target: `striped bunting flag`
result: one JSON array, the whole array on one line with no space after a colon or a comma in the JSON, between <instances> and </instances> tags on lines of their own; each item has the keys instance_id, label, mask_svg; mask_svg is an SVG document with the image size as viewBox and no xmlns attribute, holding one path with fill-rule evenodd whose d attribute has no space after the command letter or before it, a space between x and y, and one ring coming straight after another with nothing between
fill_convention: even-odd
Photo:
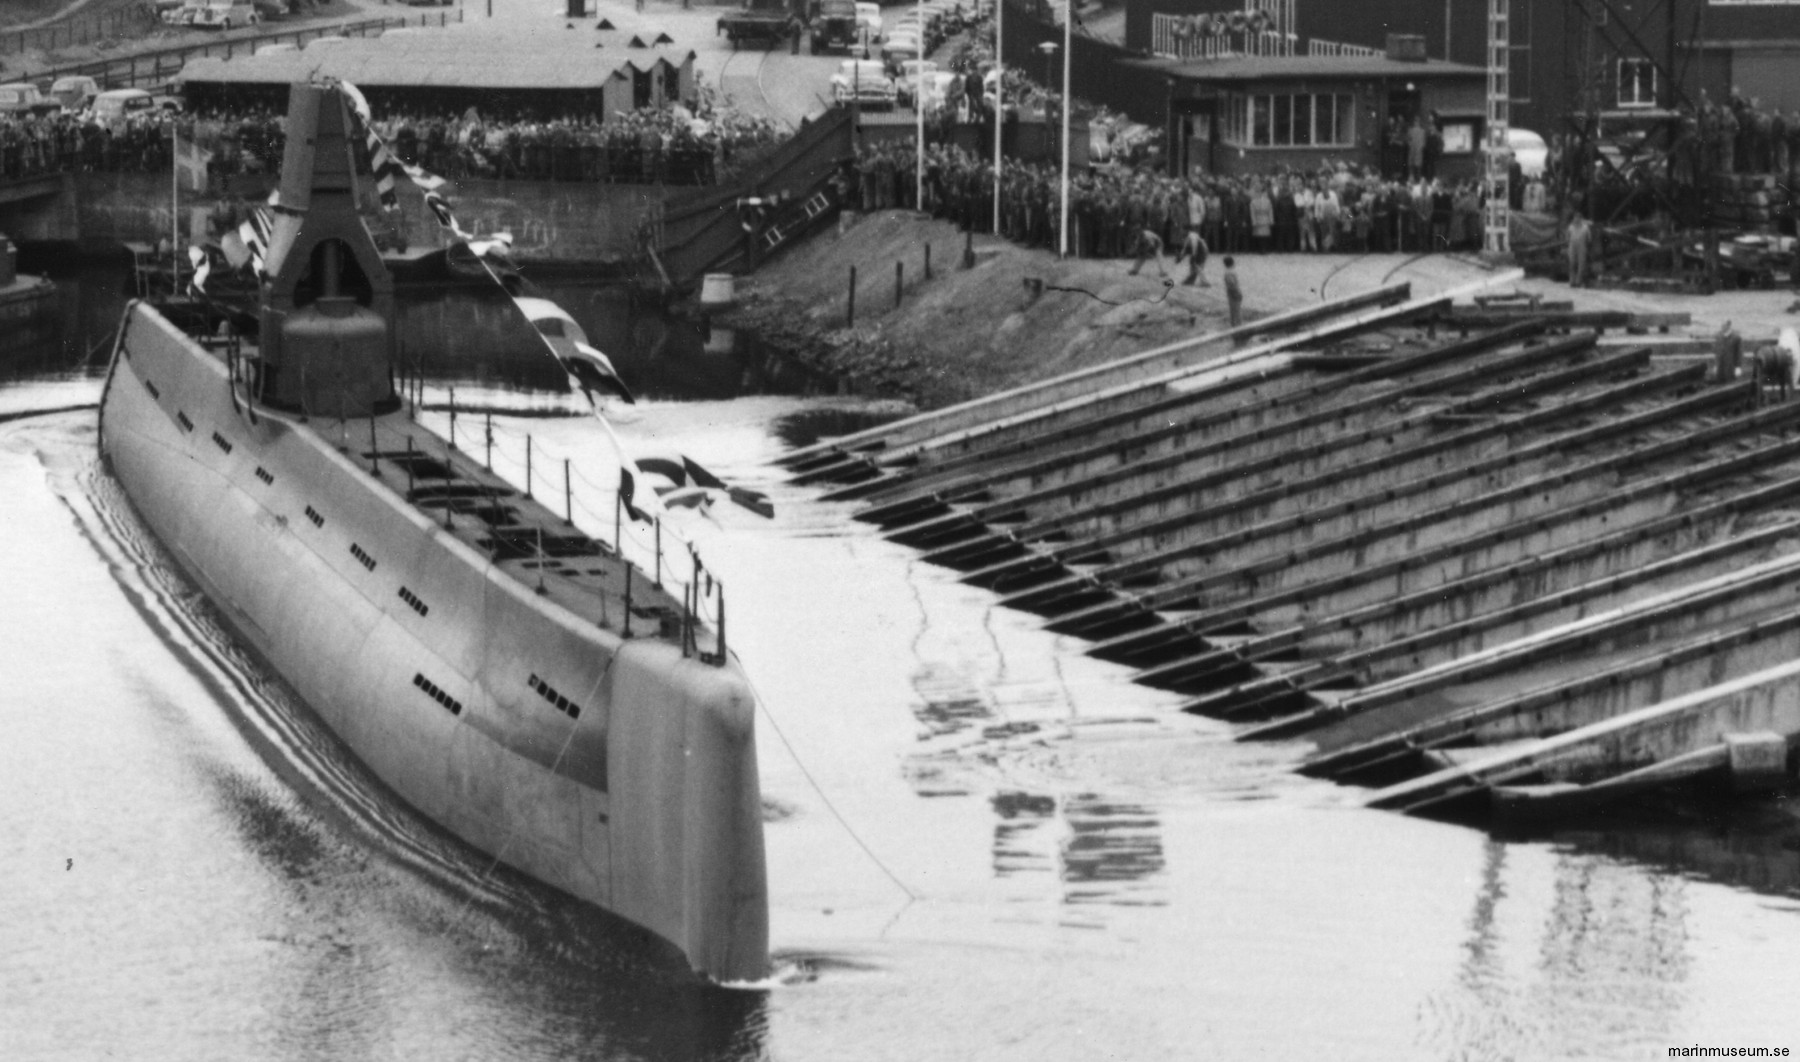
<instances>
[{"instance_id":1,"label":"striped bunting flag","mask_svg":"<svg viewBox=\"0 0 1800 1062\"><path fill-rule=\"evenodd\" d=\"M621 463L621 498L635 519L653 521L667 512L656 490L633 493L634 480L642 480L643 472L626 451L603 412L593 389L578 376L572 360L566 361L545 333L539 329L521 298L546 300L518 271L510 258L511 236L503 232L480 237L461 228L449 200L440 193L447 181L417 166L397 162L375 128L367 101L352 83L338 81L363 127L384 210L396 209L398 200L393 191L396 174L404 174L418 189L440 226L462 243L497 286L507 293L549 352L566 371L571 389L585 395L595 418L612 443ZM720 490L741 506L770 518L774 510L762 493L728 486L698 467L685 459L692 479L712 481L694 483L696 490ZM591 353L588 365L610 369L610 362L596 349L577 343ZM615 374L616 392L629 401L636 401Z\"/></svg>"}]
</instances>

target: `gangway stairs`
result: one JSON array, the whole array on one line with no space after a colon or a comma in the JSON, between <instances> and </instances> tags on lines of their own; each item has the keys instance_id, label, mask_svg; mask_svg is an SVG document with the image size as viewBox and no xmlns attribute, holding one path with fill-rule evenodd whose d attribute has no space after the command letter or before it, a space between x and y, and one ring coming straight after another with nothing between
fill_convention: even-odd
<instances>
[{"instance_id":1,"label":"gangway stairs","mask_svg":"<svg viewBox=\"0 0 1800 1062\"><path fill-rule=\"evenodd\" d=\"M761 236L762 249L765 253L776 249L797 234L806 230L820 216L832 207L832 201L823 189L815 190L802 205L798 213L766 229Z\"/></svg>"}]
</instances>

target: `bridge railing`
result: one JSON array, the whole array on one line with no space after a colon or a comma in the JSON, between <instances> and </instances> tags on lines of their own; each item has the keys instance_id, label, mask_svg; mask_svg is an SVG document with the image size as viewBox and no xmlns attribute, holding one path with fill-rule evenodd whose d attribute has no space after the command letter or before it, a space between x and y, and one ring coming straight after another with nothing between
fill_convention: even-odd
<instances>
[{"instance_id":1,"label":"bridge railing","mask_svg":"<svg viewBox=\"0 0 1800 1062\"><path fill-rule=\"evenodd\" d=\"M147 5L139 4L97 14L79 14L62 19L53 24L29 29L10 30L0 34L0 54L23 52L31 48L51 49L59 47L69 47L135 35L157 27L160 23L154 11Z\"/></svg>"}]
</instances>

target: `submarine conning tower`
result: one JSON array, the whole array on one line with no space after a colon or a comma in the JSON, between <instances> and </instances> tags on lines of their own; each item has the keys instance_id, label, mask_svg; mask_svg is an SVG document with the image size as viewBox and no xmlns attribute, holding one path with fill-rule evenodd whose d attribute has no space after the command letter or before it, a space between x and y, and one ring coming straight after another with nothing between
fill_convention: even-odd
<instances>
[{"instance_id":1,"label":"submarine conning tower","mask_svg":"<svg viewBox=\"0 0 1800 1062\"><path fill-rule=\"evenodd\" d=\"M357 209L359 157L344 93L329 84L294 85L290 95L285 154L266 267L261 314L259 401L273 408L324 417L364 417L399 408L391 377L397 339L390 326L394 313L394 284Z\"/></svg>"}]
</instances>

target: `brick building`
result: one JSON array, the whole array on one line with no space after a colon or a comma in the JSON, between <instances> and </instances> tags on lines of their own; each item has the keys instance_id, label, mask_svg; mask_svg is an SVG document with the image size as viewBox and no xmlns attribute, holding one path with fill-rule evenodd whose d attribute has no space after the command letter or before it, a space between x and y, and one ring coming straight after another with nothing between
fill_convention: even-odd
<instances>
[{"instance_id":1,"label":"brick building","mask_svg":"<svg viewBox=\"0 0 1800 1062\"><path fill-rule=\"evenodd\" d=\"M1512 0L1512 122L1548 134L1567 131L1569 121L1591 113L1613 124L1663 113L1704 90L1718 101L1734 90L1787 110L1800 105L1800 0ZM1191 49L1192 38L1177 35L1198 16L1226 16L1251 8L1272 13L1295 56L1359 54L1385 49L1390 33L1421 36L1430 58L1485 67L1488 5L1486 0L1126 0L1126 49L1173 57Z\"/></svg>"}]
</instances>

